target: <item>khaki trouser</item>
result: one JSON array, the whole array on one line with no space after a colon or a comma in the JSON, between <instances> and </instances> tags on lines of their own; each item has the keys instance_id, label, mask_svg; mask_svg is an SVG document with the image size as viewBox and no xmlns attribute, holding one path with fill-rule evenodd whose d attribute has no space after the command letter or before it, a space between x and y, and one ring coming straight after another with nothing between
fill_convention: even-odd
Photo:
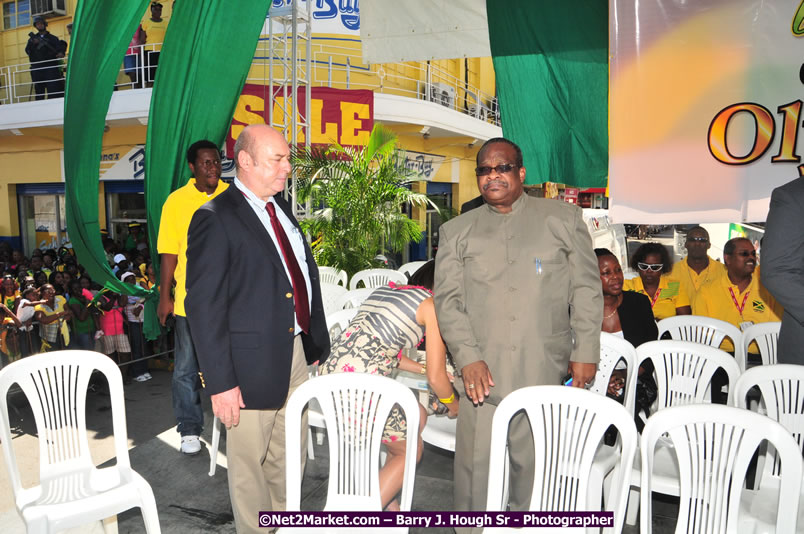
<instances>
[{"instance_id":1,"label":"khaki trouser","mask_svg":"<svg viewBox=\"0 0 804 534\"><path fill-rule=\"evenodd\" d=\"M286 404L278 410L241 410L239 424L227 431L227 454L229 490L237 533L265 533L271 531L258 526L258 511L284 511L286 507L285 420ZM288 397L308 378L306 361L300 335L295 337L293 349L293 356ZM301 472L303 476L306 461L307 435L307 415L305 410L301 425Z\"/></svg>"}]
</instances>

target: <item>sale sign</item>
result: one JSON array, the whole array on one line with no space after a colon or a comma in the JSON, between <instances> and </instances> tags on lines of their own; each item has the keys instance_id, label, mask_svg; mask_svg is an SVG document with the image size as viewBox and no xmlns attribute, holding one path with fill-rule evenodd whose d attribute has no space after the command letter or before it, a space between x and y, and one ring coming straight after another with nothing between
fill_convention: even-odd
<instances>
[{"instance_id":1,"label":"sale sign","mask_svg":"<svg viewBox=\"0 0 804 534\"><path fill-rule=\"evenodd\" d=\"M322 87L313 87L310 106L310 143L315 144L329 144L338 143L344 146L365 146L373 126L374 96L371 90L345 90ZM227 154L232 158L234 144L241 131L249 124L269 124L272 112L274 125L282 123L291 123L290 118L283 120L294 106L292 93L279 87L274 87L273 92L269 86L246 84L237 104L226 144ZM302 123L302 117L307 116L304 87L299 87L297 92L299 115L296 120ZM297 140L299 144L308 144L302 133Z\"/></svg>"}]
</instances>

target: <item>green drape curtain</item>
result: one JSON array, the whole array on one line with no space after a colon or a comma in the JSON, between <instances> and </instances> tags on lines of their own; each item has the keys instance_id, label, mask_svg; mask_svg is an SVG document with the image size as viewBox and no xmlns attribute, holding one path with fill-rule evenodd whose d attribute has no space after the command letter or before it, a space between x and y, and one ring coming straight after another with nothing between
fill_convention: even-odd
<instances>
[{"instance_id":1,"label":"green drape curtain","mask_svg":"<svg viewBox=\"0 0 804 534\"><path fill-rule=\"evenodd\" d=\"M608 171L608 2L604 0L574 0L570 2L557 2L545 0L487 0L488 26L504 135L522 147L527 174L526 183L536 184L548 181L583 187L606 187Z\"/></svg>"},{"instance_id":2,"label":"green drape curtain","mask_svg":"<svg viewBox=\"0 0 804 534\"><path fill-rule=\"evenodd\" d=\"M151 101L146 147L146 174L145 185L149 240L155 267L159 265L156 246L162 205L171 191L185 183L189 176L184 154L191 143L203 137L221 145L248 72L271 0L240 0L235 10L230 3L213 0L195 0L176 4L165 39ZM125 52L149 0L79 0L76 11L67 76L64 129L67 227L76 255L94 280L117 292L148 297L144 332L147 339L154 339L159 332L155 306L158 295L120 282L107 264L100 235L98 207L98 182L104 125L113 89Z\"/></svg>"},{"instance_id":3,"label":"green drape curtain","mask_svg":"<svg viewBox=\"0 0 804 534\"><path fill-rule=\"evenodd\" d=\"M147 0L106 1L102 0L80 0L73 21L73 31L67 70L64 118L64 154L66 214L68 233L78 261L86 268L93 280L117 292L153 298L151 293L123 283L114 276L107 262L100 234L98 197L99 191L100 158L105 121L114 86L125 52L145 10Z\"/></svg>"},{"instance_id":4,"label":"green drape curtain","mask_svg":"<svg viewBox=\"0 0 804 534\"><path fill-rule=\"evenodd\" d=\"M153 258L157 258L156 246L162 205L172 191L186 184L191 175L185 157L187 148L196 140L207 139L221 146L232 119L233 112L247 76L271 0L240 0L235 4L214 0L193 0L176 2L160 56L152 98L147 133L145 167L149 241Z\"/></svg>"}]
</instances>

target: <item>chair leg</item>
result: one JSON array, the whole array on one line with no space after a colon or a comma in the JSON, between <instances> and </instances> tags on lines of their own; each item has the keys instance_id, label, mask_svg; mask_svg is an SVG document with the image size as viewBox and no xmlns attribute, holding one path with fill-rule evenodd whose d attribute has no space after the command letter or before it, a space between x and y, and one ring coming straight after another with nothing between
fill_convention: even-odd
<instances>
[{"instance_id":1,"label":"chair leg","mask_svg":"<svg viewBox=\"0 0 804 534\"><path fill-rule=\"evenodd\" d=\"M214 417L212 425L212 441L210 449L210 467L208 475L213 477L216 471L217 456L219 447L220 435L220 422L218 418Z\"/></svg>"},{"instance_id":2,"label":"chair leg","mask_svg":"<svg viewBox=\"0 0 804 534\"><path fill-rule=\"evenodd\" d=\"M140 507L146 531L147 534L161 534L161 529L158 516L158 511L152 489L143 478L144 486L140 487L138 491L141 499Z\"/></svg>"},{"instance_id":3,"label":"chair leg","mask_svg":"<svg viewBox=\"0 0 804 534\"><path fill-rule=\"evenodd\" d=\"M606 506L610 503L611 488L614 470L606 475L603 480L603 510L607 510Z\"/></svg>"},{"instance_id":4,"label":"chair leg","mask_svg":"<svg viewBox=\"0 0 804 534\"><path fill-rule=\"evenodd\" d=\"M630 526L636 526L640 502L640 496L639 489L631 486L629 493L626 516L626 523Z\"/></svg>"},{"instance_id":5,"label":"chair leg","mask_svg":"<svg viewBox=\"0 0 804 534\"><path fill-rule=\"evenodd\" d=\"M105 518L101 521L104 533L105 534L118 534L118 528L117 515L115 515Z\"/></svg>"},{"instance_id":6,"label":"chair leg","mask_svg":"<svg viewBox=\"0 0 804 534\"><path fill-rule=\"evenodd\" d=\"M315 459L314 449L312 437L312 432L311 427L308 426L307 452L308 459L313 460Z\"/></svg>"}]
</instances>

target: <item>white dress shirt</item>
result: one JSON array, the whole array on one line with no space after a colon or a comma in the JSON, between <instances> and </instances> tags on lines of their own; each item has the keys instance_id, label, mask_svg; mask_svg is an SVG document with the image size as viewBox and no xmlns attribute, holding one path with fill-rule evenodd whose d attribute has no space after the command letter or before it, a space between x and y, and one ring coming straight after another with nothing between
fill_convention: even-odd
<instances>
[{"instance_id":1,"label":"white dress shirt","mask_svg":"<svg viewBox=\"0 0 804 534\"><path fill-rule=\"evenodd\" d=\"M274 203L276 215L288 238L304 278L307 290L308 302L308 308L312 315L312 305L311 301L312 291L309 270L306 260L304 236L276 203L272 196L268 201ZM234 184L244 195L248 203L264 226L275 246L284 267L286 275L292 286L292 280L280 246L270 221L270 216L265 208L266 203L260 199L235 177ZM297 335L302 332L294 313L295 334Z\"/></svg>"}]
</instances>

